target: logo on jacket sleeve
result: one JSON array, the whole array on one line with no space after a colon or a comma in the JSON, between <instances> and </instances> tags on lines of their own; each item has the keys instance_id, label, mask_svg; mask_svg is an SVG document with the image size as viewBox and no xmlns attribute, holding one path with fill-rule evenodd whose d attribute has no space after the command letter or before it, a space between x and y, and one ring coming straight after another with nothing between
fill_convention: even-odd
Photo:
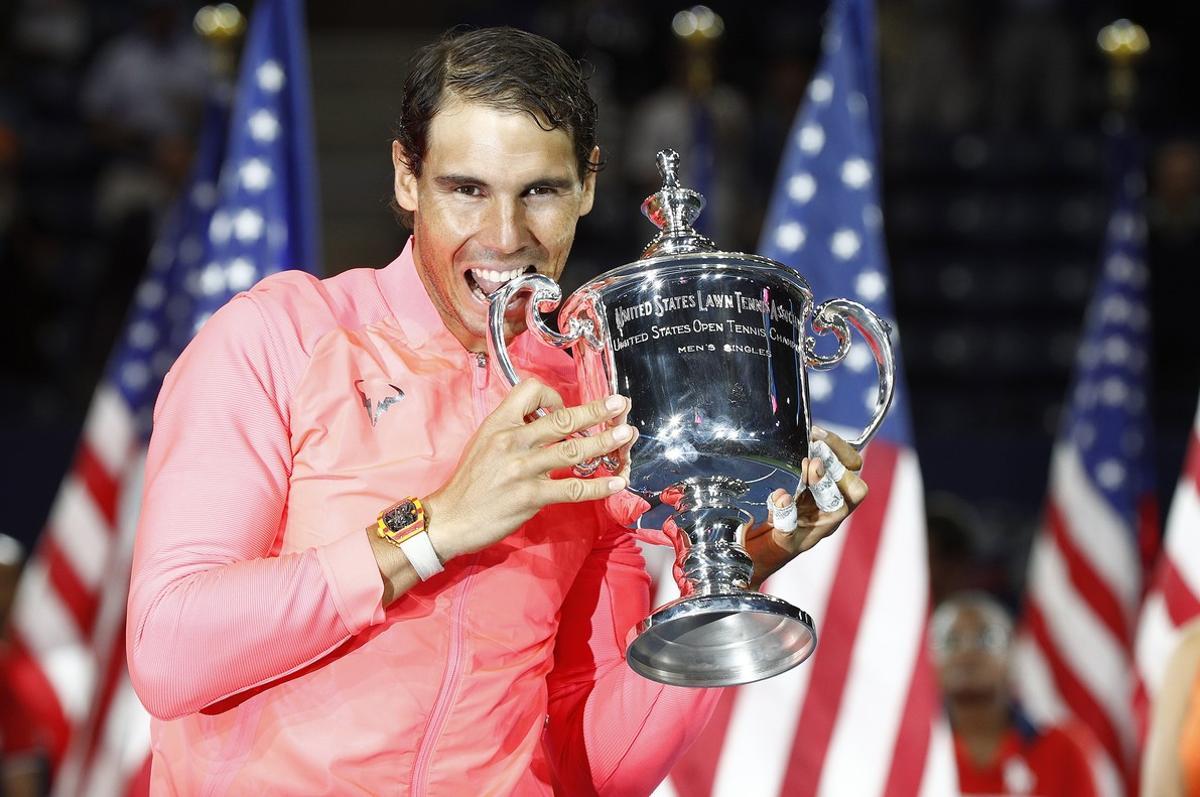
<instances>
[{"instance_id":1,"label":"logo on jacket sleeve","mask_svg":"<svg viewBox=\"0 0 1200 797\"><path fill-rule=\"evenodd\" d=\"M403 390L384 379L360 379L355 382L355 386L359 393L373 427L377 424L379 417L393 405L399 402L405 395Z\"/></svg>"}]
</instances>

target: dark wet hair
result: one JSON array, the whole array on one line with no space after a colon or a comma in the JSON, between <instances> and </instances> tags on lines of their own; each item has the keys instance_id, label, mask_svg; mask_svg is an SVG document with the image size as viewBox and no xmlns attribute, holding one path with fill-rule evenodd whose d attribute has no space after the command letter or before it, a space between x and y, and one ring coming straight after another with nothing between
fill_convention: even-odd
<instances>
[{"instance_id":1,"label":"dark wet hair","mask_svg":"<svg viewBox=\"0 0 1200 797\"><path fill-rule=\"evenodd\" d=\"M510 27L474 29L459 27L446 32L439 40L420 49L413 58L402 92L400 116L394 133L402 148L402 157L413 174L419 177L428 148L428 130L449 93L467 102L481 103L501 110L525 111L545 130L563 129L572 137L580 176L600 168L589 159L596 144L597 107L587 88L584 67L549 39ZM411 227L411 214L397 206L393 197L392 206L402 222Z\"/></svg>"}]
</instances>

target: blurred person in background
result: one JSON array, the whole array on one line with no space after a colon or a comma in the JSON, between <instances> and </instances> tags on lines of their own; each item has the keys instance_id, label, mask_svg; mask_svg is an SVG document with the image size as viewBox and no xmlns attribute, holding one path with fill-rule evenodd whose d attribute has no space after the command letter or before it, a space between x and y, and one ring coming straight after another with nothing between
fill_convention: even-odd
<instances>
[{"instance_id":1,"label":"blurred person in background","mask_svg":"<svg viewBox=\"0 0 1200 797\"><path fill-rule=\"evenodd\" d=\"M27 659L17 655L10 641L10 613L24 559L23 546L13 537L0 533L0 795L7 797L32 797L43 794L50 741L37 720L41 713L32 698L41 691L29 687L30 676L35 674Z\"/></svg>"},{"instance_id":2,"label":"blurred person in background","mask_svg":"<svg viewBox=\"0 0 1200 797\"><path fill-rule=\"evenodd\" d=\"M191 140L210 81L210 59L203 43L186 24L179 0L140 0L141 11L135 28L104 46L88 73L80 100L99 142L113 160L101 178L97 201L97 218L102 227L115 228L132 215L162 209L186 176L191 152Z\"/></svg>"},{"instance_id":3,"label":"blurred person in background","mask_svg":"<svg viewBox=\"0 0 1200 797\"><path fill-rule=\"evenodd\" d=\"M1167 665L1162 682L1152 705L1149 731L1142 764L1141 797L1200 797L1200 617L1183 626L1179 641Z\"/></svg>"},{"instance_id":4,"label":"blurred person in background","mask_svg":"<svg viewBox=\"0 0 1200 797\"><path fill-rule=\"evenodd\" d=\"M999 27L992 52L995 83L991 96L995 123L1003 130L1012 130L1024 127L1066 129L1074 123L1079 105L1079 65L1081 36L1070 23L1069 8L1071 0L1008 0L998 5L1007 11L998 20Z\"/></svg>"},{"instance_id":5,"label":"blurred person in background","mask_svg":"<svg viewBox=\"0 0 1200 797\"><path fill-rule=\"evenodd\" d=\"M1009 689L1013 628L1008 612L994 599L982 592L962 592L940 603L931 620L931 645L954 736L955 753L961 791L967 795L1008 795L1035 794L1041 797L1094 797L1098 794L1087 758L1087 744L1063 728L1036 728L1022 713Z\"/></svg>"},{"instance_id":6,"label":"blurred person in background","mask_svg":"<svg viewBox=\"0 0 1200 797\"><path fill-rule=\"evenodd\" d=\"M1174 135L1164 140L1154 153L1146 206L1149 238L1150 291L1154 310L1151 314L1152 352L1151 370L1156 380L1152 397L1155 422L1160 431L1155 442L1162 454L1162 472L1177 472L1183 457L1187 435L1171 434L1168 430L1188 429L1195 410L1196 389L1200 381L1200 359L1197 355L1195 325L1191 312L1169 310L1179 304L1179 298L1200 296L1200 169L1200 142L1193 136ZM1163 480L1164 486L1172 486L1171 480ZM1169 496L1163 495L1161 499L1164 506Z\"/></svg>"}]
</instances>

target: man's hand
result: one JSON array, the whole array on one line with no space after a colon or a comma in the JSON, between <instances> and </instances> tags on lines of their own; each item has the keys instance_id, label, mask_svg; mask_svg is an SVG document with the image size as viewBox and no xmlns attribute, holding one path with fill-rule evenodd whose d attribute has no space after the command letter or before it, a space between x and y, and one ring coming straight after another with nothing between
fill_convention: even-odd
<instances>
[{"instance_id":1,"label":"man's hand","mask_svg":"<svg viewBox=\"0 0 1200 797\"><path fill-rule=\"evenodd\" d=\"M818 427L813 427L813 440L823 440L847 470L836 484L845 500L844 505L833 511L825 512L819 508L810 490L804 490L795 497L782 488L773 492L768 500L771 506L783 509L795 502L798 513L797 527L789 534L774 528L774 509L769 511L766 521L752 528L746 535L745 547L754 561L755 567L751 585L755 590L770 576L798 554L811 548L824 538L832 534L866 497L868 492L867 484L857 475L862 465L862 458L845 440ZM811 487L819 482L826 470L818 457L811 457L802 461L803 484Z\"/></svg>"},{"instance_id":2,"label":"man's hand","mask_svg":"<svg viewBox=\"0 0 1200 797\"><path fill-rule=\"evenodd\" d=\"M634 430L622 421L629 409L629 400L619 395L574 407L565 407L559 393L534 379L526 379L517 385L474 434L448 483L423 500L429 513L429 538L443 561L483 549L514 532L544 506L557 503L575 503L606 498L622 490L627 485L627 470L616 476L550 478L551 473L626 447L634 440ZM568 437L573 433L617 419L623 419L600 435L589 437ZM533 421L526 421L541 406L549 413Z\"/></svg>"}]
</instances>

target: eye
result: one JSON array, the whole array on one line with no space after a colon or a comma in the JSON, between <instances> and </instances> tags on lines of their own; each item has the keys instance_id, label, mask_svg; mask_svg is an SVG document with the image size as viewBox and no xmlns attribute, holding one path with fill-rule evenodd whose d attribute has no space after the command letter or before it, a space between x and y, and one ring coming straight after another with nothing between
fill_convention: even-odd
<instances>
[{"instance_id":1,"label":"eye","mask_svg":"<svg viewBox=\"0 0 1200 797\"><path fill-rule=\"evenodd\" d=\"M461 195L473 197L481 195L480 187L476 185L467 184L454 187L454 192Z\"/></svg>"},{"instance_id":2,"label":"eye","mask_svg":"<svg viewBox=\"0 0 1200 797\"><path fill-rule=\"evenodd\" d=\"M542 186L534 186L528 189L527 194L529 196L549 196L557 193L557 189L551 186L544 185Z\"/></svg>"}]
</instances>

